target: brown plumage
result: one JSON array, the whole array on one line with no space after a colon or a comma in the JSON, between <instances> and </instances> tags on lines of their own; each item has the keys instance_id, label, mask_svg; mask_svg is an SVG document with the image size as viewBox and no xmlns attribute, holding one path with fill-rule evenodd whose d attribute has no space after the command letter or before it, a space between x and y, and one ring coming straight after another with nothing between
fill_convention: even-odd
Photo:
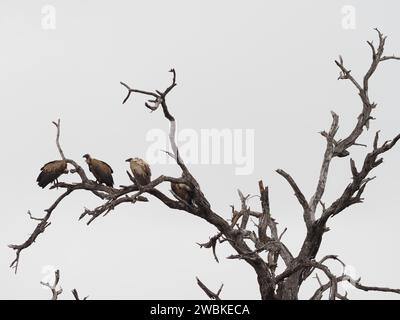
<instances>
[{"instance_id":1,"label":"brown plumage","mask_svg":"<svg viewBox=\"0 0 400 320\"><path fill-rule=\"evenodd\" d=\"M176 195L181 199L188 203L189 204L193 204L193 199L194 193L192 189L186 184L182 183L175 183L171 182L171 188L173 192Z\"/></svg>"},{"instance_id":2,"label":"brown plumage","mask_svg":"<svg viewBox=\"0 0 400 320\"><path fill-rule=\"evenodd\" d=\"M67 170L67 162L64 160L56 160L47 163L41 168L41 172L37 178L38 185L43 188L44 188L49 184L57 180L63 173L67 173L66 168Z\"/></svg>"},{"instance_id":3,"label":"brown plumage","mask_svg":"<svg viewBox=\"0 0 400 320\"><path fill-rule=\"evenodd\" d=\"M150 183L151 179L151 170L149 165L143 160L139 158L130 158L125 161L130 163L130 167L133 175L137 182L142 186L144 186Z\"/></svg>"},{"instance_id":4,"label":"brown plumage","mask_svg":"<svg viewBox=\"0 0 400 320\"><path fill-rule=\"evenodd\" d=\"M98 183L102 184L103 183L109 187L113 187L114 183L113 178L112 176L113 172L112 168L106 163L100 160L93 158L88 154L85 154L83 157L85 158L89 168L90 172L92 172Z\"/></svg>"}]
</instances>

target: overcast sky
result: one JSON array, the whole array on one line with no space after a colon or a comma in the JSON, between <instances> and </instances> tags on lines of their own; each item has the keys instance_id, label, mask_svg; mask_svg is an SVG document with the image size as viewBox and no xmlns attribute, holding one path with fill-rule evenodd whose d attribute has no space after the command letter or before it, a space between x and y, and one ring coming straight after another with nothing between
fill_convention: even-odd
<instances>
[{"instance_id":1,"label":"overcast sky","mask_svg":"<svg viewBox=\"0 0 400 320\"><path fill-rule=\"evenodd\" d=\"M97 1L21 1L1 0L0 5L0 102L3 114L0 120L2 179L0 187L3 217L0 226L0 299L49 299L50 293L39 284L56 268L61 269L62 298L69 299L73 288L93 299L203 299L205 295L196 284L196 275L212 289L225 284L222 297L226 299L249 299L260 298L255 273L245 262L224 259L234 251L225 243L216 249L221 261L216 263L210 250L199 248L195 242L205 242L217 232L214 227L195 217L168 209L154 198L148 203L122 206L88 226L78 218L85 208L94 208L102 203L86 192L76 193L66 199L53 214L50 226L31 247L22 252L17 276L8 266L15 254L6 245L25 241L36 225L25 212L40 217L62 191L40 189L35 182L40 167L48 161L59 158L55 144L55 129L51 121L62 118L61 142L67 156L85 165L81 155L88 153L107 162L114 168L116 185L128 184L125 159L136 156L146 158L154 142L149 140L154 132L166 132L169 127L161 112L150 113L143 105L144 97L136 96L125 105L121 104L126 92L120 81L142 89L164 89L170 82L169 68L176 68L178 85L169 96L170 109L178 120L179 129L201 140L201 131L214 129L253 134L249 141L234 140L255 167L246 174L238 175L239 159L235 157L232 162L215 164L193 163L189 167L199 181L215 212L226 218L230 218L230 205L240 206L236 190L240 188L245 194L257 194L259 178L269 185L272 211L281 229L288 227L284 239L292 252L297 253L305 235L302 213L290 187L274 170L281 168L291 173L308 198L314 190L326 141L317 133L331 126L330 110L334 110L341 116L338 137L344 137L354 125L361 106L356 92L349 82L337 81L338 71L333 61L340 53L354 76L360 78L370 62L370 50L365 41L376 39L375 26L387 34L387 54L400 53L399 1L385 1L383 5L373 1ZM385 163L373 172L378 178L367 186L364 204L352 207L330 221L319 255L338 254L367 285L400 287L399 223L400 149L396 148L385 156ZM371 130L359 140L370 146L374 132L380 128L383 140L398 134L400 63L386 61L371 81L370 98L378 103ZM348 159L334 159L324 200L328 204L335 200L351 179ZM152 164L153 175L179 175L179 169L173 164ZM359 292L349 289L349 297L371 299L398 298L392 294ZM300 292L300 298L308 298L318 286L314 278ZM353 157L359 164L367 149L352 147ZM252 209L260 209L255 197L250 203ZM65 181L77 181L77 176L69 175ZM330 265L335 272L342 272L338 265Z\"/></svg>"}]
</instances>

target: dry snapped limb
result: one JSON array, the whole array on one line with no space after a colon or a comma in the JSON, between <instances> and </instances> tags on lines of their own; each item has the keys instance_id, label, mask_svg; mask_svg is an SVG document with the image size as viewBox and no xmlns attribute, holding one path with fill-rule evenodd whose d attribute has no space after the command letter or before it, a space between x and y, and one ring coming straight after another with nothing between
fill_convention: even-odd
<instances>
[{"instance_id":1,"label":"dry snapped limb","mask_svg":"<svg viewBox=\"0 0 400 320\"><path fill-rule=\"evenodd\" d=\"M215 293L208 288L204 283L203 284L197 276L196 278L198 286L202 289L211 300L221 300L220 298L220 294L222 291L224 285L222 283L217 293Z\"/></svg>"},{"instance_id":2,"label":"dry snapped limb","mask_svg":"<svg viewBox=\"0 0 400 320\"><path fill-rule=\"evenodd\" d=\"M256 260L260 259L260 254L265 253L267 256L265 262L273 280L273 282L279 256L287 265L294 259L288 248L282 242L282 237L286 229L279 235L275 219L271 216L269 200L268 187L264 187L263 181L259 181L261 211L254 211L248 205L248 201L252 198L249 194L245 196L239 189L238 192L241 204L241 210L237 211L232 205L232 216L230 225L236 233L246 239L250 240L254 244L254 249L245 253L233 254L225 258L234 259ZM231 239L228 238L221 232L210 238L208 242L200 244L200 247L208 248L212 248L214 257L218 263L219 261L216 255L216 247L217 243L229 242ZM248 223L250 219L258 219L258 224L253 222L252 226Z\"/></svg>"},{"instance_id":3,"label":"dry snapped limb","mask_svg":"<svg viewBox=\"0 0 400 320\"><path fill-rule=\"evenodd\" d=\"M75 288L71 291L75 300L87 300L89 296L87 296L82 299L79 297L79 296L78 292Z\"/></svg>"},{"instance_id":4,"label":"dry snapped limb","mask_svg":"<svg viewBox=\"0 0 400 320\"><path fill-rule=\"evenodd\" d=\"M63 289L61 287L57 288L60 280L60 272L61 271L57 270L55 272L55 279L53 284L48 283L40 282L42 285L47 287L51 290L52 294L52 296L51 300L57 300L59 295L63 292Z\"/></svg>"},{"instance_id":5,"label":"dry snapped limb","mask_svg":"<svg viewBox=\"0 0 400 320\"><path fill-rule=\"evenodd\" d=\"M221 232L216 235L212 237L211 237L209 241L205 243L199 243L197 244L201 247L199 248L212 248L213 254L214 257L217 263L219 262L218 258L216 254L216 247L217 241L219 241L222 235L222 233Z\"/></svg>"},{"instance_id":6,"label":"dry snapped limb","mask_svg":"<svg viewBox=\"0 0 400 320\"><path fill-rule=\"evenodd\" d=\"M293 255L282 241L283 234L287 231L286 227L280 234L278 232L277 223L271 214L269 198L269 192L268 187L264 187L264 183L260 179L259 184L259 195L261 211L257 211L253 210L249 207L248 203L253 197L249 195L245 195L238 189L241 206L240 212L236 210L232 205L232 216L230 226L235 230L237 234L252 242L254 248L250 251L243 253L229 255L226 259L234 259L259 261L260 258L264 261L273 283L275 283L275 272L278 265L278 259L281 258L286 265L290 265L293 259ZM212 248L215 257L215 247L217 243L228 242L232 240L220 233L214 236L206 243L200 244L201 247ZM253 224L247 223L251 220ZM254 218L258 222L253 222ZM264 258L260 257L265 254Z\"/></svg>"},{"instance_id":7,"label":"dry snapped limb","mask_svg":"<svg viewBox=\"0 0 400 320\"><path fill-rule=\"evenodd\" d=\"M60 285L59 287L60 277L60 271L56 270L54 274L54 280L53 284L51 284L49 282L45 282L47 283L41 281L40 284L44 286L49 288L51 290L52 296L51 300L58 300L58 296L62 294L63 290ZM87 296L82 299L79 298L78 290L74 289L72 291L73 296L75 300L87 300L88 296Z\"/></svg>"}]
</instances>

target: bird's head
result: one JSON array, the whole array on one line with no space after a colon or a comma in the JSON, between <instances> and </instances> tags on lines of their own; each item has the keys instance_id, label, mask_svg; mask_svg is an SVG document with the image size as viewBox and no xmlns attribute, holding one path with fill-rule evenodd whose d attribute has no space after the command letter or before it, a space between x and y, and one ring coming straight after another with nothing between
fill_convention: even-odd
<instances>
[{"instance_id":1,"label":"bird's head","mask_svg":"<svg viewBox=\"0 0 400 320\"><path fill-rule=\"evenodd\" d=\"M144 161L140 158L136 157L132 159L132 162L137 165L143 165L144 163Z\"/></svg>"},{"instance_id":2,"label":"bird's head","mask_svg":"<svg viewBox=\"0 0 400 320\"><path fill-rule=\"evenodd\" d=\"M133 158L131 158L126 160L135 165L139 165L143 164L143 160L137 157Z\"/></svg>"},{"instance_id":3,"label":"bird's head","mask_svg":"<svg viewBox=\"0 0 400 320\"><path fill-rule=\"evenodd\" d=\"M85 158L87 163L89 163L91 158L89 154L85 154L84 153L83 158Z\"/></svg>"}]
</instances>

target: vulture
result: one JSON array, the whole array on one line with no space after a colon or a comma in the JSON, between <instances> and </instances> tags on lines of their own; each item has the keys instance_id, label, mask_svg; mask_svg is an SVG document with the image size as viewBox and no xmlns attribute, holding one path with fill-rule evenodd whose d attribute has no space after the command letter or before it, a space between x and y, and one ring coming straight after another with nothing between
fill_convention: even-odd
<instances>
[{"instance_id":1,"label":"vulture","mask_svg":"<svg viewBox=\"0 0 400 320\"><path fill-rule=\"evenodd\" d=\"M89 168L90 172L92 172L98 183L102 184L103 183L109 187L113 187L114 183L112 175L113 171L111 167L106 163L100 160L93 158L88 154L86 154L82 157L85 158Z\"/></svg>"},{"instance_id":2,"label":"vulture","mask_svg":"<svg viewBox=\"0 0 400 320\"><path fill-rule=\"evenodd\" d=\"M49 184L57 180L62 174L67 173L68 173L67 168L67 162L64 160L56 160L47 163L41 168L41 172L37 178L37 182L40 187L44 188Z\"/></svg>"},{"instance_id":3,"label":"vulture","mask_svg":"<svg viewBox=\"0 0 400 320\"><path fill-rule=\"evenodd\" d=\"M143 160L139 158L130 158L125 161L130 163L130 167L133 175L139 185L144 186L150 183L151 179L151 170L149 165Z\"/></svg>"},{"instance_id":4,"label":"vulture","mask_svg":"<svg viewBox=\"0 0 400 320\"><path fill-rule=\"evenodd\" d=\"M171 188L174 194L189 204L193 204L193 200L194 194L193 190L186 184L182 183L175 183L171 182Z\"/></svg>"}]
</instances>

